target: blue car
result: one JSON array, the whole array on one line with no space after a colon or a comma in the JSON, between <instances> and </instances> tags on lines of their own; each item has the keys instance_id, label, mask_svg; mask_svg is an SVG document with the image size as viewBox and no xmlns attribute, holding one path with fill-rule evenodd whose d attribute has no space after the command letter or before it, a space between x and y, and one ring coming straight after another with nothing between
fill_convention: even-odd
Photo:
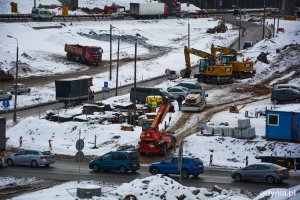
<instances>
[{"instance_id":1,"label":"blue car","mask_svg":"<svg viewBox=\"0 0 300 200\"><path fill-rule=\"evenodd\" d=\"M167 174L165 175L172 174L178 175L180 174L178 168L178 157L171 157L167 158L161 162L156 163L152 163L149 167L149 172L154 175L159 174ZM185 155L182 159L182 171L181 176L184 178L188 178L191 174L195 177L199 176L199 174L204 172L204 169L203 162L201 159L193 157L186 157Z\"/></svg>"},{"instance_id":2,"label":"blue car","mask_svg":"<svg viewBox=\"0 0 300 200\"><path fill-rule=\"evenodd\" d=\"M101 170L108 171L119 171L122 173L126 173L129 171L134 172L140 168L139 155L137 152L133 151L114 151L116 152L111 152L104 154L104 155L93 160L89 162L89 168L93 170L95 172L97 172Z\"/></svg>"}]
</instances>

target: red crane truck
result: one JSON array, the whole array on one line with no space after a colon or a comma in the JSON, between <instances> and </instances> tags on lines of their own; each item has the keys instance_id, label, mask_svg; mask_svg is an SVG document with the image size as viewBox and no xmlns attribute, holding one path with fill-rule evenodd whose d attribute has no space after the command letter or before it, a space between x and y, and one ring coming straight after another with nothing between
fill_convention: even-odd
<instances>
[{"instance_id":1,"label":"red crane truck","mask_svg":"<svg viewBox=\"0 0 300 200\"><path fill-rule=\"evenodd\" d=\"M89 65L98 65L102 60L102 55L103 51L101 47L93 46L83 46L79 45L65 44L65 52L67 52L67 60L78 62Z\"/></svg>"},{"instance_id":2,"label":"red crane truck","mask_svg":"<svg viewBox=\"0 0 300 200\"><path fill-rule=\"evenodd\" d=\"M176 138L172 135L168 135L164 132L163 131L159 131L159 124L161 124L164 119L166 115L169 111L172 105L171 106L171 102L169 99L165 99L155 117L149 128L143 129L143 130L140 136L139 146L138 151L142 154L149 152L154 153L159 153L162 155L166 155L167 150L174 147L176 142Z\"/></svg>"}]
</instances>

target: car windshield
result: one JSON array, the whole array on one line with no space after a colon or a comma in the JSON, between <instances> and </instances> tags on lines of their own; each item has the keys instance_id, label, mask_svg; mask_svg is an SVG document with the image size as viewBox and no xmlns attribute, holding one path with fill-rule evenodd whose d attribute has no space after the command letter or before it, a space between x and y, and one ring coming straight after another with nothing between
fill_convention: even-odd
<instances>
[{"instance_id":1,"label":"car windshield","mask_svg":"<svg viewBox=\"0 0 300 200\"><path fill-rule=\"evenodd\" d=\"M192 161L194 164L202 164L203 162L201 159L197 158L193 158Z\"/></svg>"},{"instance_id":2,"label":"car windshield","mask_svg":"<svg viewBox=\"0 0 300 200\"><path fill-rule=\"evenodd\" d=\"M166 94L169 92L163 88L161 88L159 89L161 93Z\"/></svg>"},{"instance_id":3,"label":"car windshield","mask_svg":"<svg viewBox=\"0 0 300 200\"><path fill-rule=\"evenodd\" d=\"M132 152L130 153L129 154L129 159L132 160L138 160L138 153L136 152Z\"/></svg>"},{"instance_id":4,"label":"car windshield","mask_svg":"<svg viewBox=\"0 0 300 200\"><path fill-rule=\"evenodd\" d=\"M92 48L91 51L93 54L101 54L103 52L102 48Z\"/></svg>"},{"instance_id":5,"label":"car windshield","mask_svg":"<svg viewBox=\"0 0 300 200\"><path fill-rule=\"evenodd\" d=\"M43 151L42 154L45 155L51 155L51 152L49 151Z\"/></svg>"}]
</instances>

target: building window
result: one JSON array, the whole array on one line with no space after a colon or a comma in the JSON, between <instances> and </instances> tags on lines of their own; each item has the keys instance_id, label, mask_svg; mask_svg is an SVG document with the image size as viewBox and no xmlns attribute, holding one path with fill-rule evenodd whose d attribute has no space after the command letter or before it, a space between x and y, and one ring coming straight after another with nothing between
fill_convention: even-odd
<instances>
[{"instance_id":1,"label":"building window","mask_svg":"<svg viewBox=\"0 0 300 200\"><path fill-rule=\"evenodd\" d=\"M269 114L268 117L268 125L275 126L279 126L279 115L277 114Z\"/></svg>"}]
</instances>

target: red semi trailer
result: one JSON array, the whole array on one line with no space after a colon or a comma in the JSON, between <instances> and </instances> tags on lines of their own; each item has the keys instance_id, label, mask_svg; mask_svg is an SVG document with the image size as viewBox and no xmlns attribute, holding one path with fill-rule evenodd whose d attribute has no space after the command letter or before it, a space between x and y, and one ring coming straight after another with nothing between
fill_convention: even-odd
<instances>
[{"instance_id":1,"label":"red semi trailer","mask_svg":"<svg viewBox=\"0 0 300 200\"><path fill-rule=\"evenodd\" d=\"M90 65L98 65L102 60L102 55L103 51L101 47L93 46L83 46L79 45L65 44L65 52L67 52L67 60L78 62Z\"/></svg>"}]
</instances>

